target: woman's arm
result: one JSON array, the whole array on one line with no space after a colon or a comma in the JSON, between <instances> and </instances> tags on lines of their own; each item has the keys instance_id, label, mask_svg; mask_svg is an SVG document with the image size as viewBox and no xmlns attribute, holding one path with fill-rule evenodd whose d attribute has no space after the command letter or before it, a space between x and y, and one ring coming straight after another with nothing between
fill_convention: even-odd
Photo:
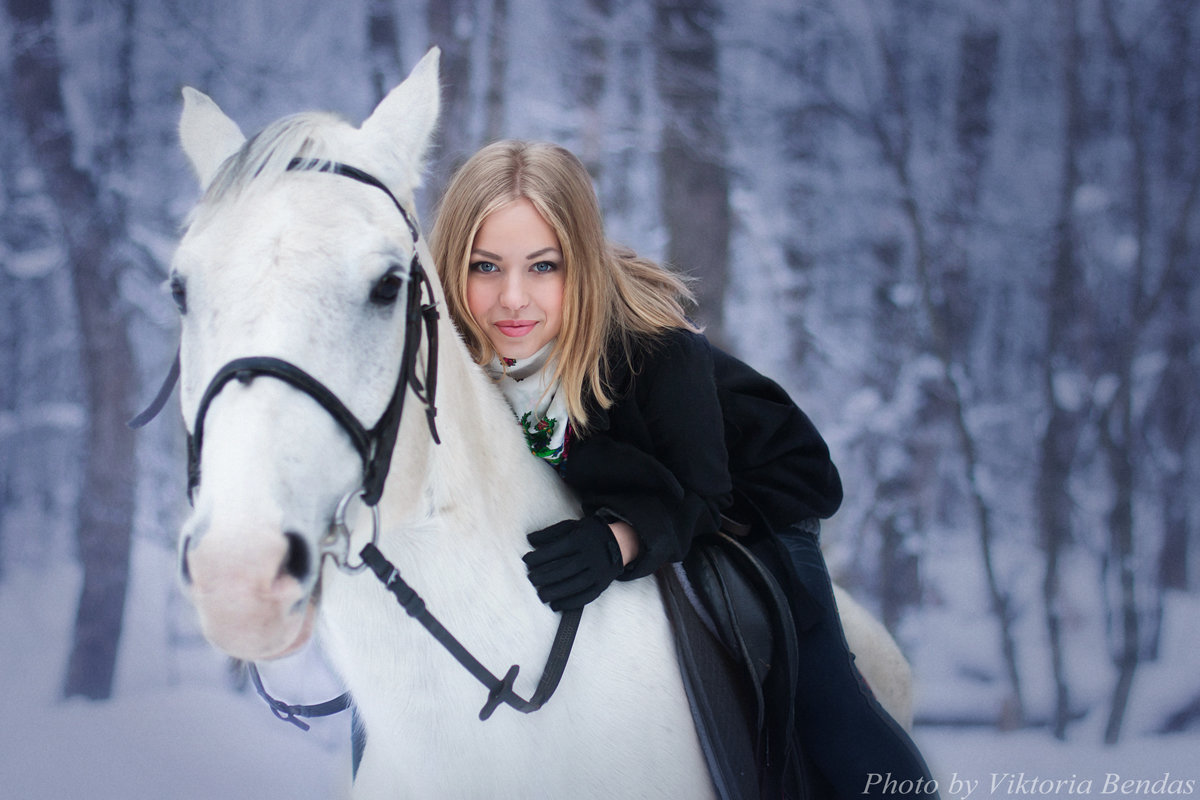
<instances>
[{"instance_id":1,"label":"woman's arm","mask_svg":"<svg viewBox=\"0 0 1200 800\"><path fill-rule=\"evenodd\" d=\"M636 533L632 526L622 521L618 521L608 524L611 529L620 549L623 566L627 566L638 557L640 550L640 544Z\"/></svg>"},{"instance_id":2,"label":"woman's arm","mask_svg":"<svg viewBox=\"0 0 1200 800\"><path fill-rule=\"evenodd\" d=\"M670 332L647 345L630 385L606 415L606 428L574 441L562 475L580 496L585 513L597 514L608 523L624 523L620 533L614 528L627 567L623 580L649 574L665 563L683 558L695 537L717 530L722 509L729 503L731 492L722 415L713 374L712 352L704 337L681 330Z\"/></svg>"},{"instance_id":3,"label":"woman's arm","mask_svg":"<svg viewBox=\"0 0 1200 800\"><path fill-rule=\"evenodd\" d=\"M619 400L606 413L597 433L574 440L562 468L564 478L579 494L585 515L580 519L565 520L528 535L533 549L523 557L540 598L556 610L578 608L598 597L614 579L629 580L650 574L666 563L682 559L697 536L717 531L722 507L730 502L731 487L724 441L723 420L714 379L711 349L703 337L681 330L667 335L651 345Z\"/></svg>"}]
</instances>

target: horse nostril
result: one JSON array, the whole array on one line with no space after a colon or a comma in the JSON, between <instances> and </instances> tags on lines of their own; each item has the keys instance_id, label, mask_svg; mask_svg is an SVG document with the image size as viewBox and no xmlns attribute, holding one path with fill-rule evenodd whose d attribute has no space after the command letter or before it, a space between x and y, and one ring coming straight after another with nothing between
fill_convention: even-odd
<instances>
[{"instance_id":1,"label":"horse nostril","mask_svg":"<svg viewBox=\"0 0 1200 800\"><path fill-rule=\"evenodd\" d=\"M309 576L310 566L309 548L305 539L299 534L290 531L285 533L288 545L287 552L279 575L289 575L298 581L302 582Z\"/></svg>"}]
</instances>

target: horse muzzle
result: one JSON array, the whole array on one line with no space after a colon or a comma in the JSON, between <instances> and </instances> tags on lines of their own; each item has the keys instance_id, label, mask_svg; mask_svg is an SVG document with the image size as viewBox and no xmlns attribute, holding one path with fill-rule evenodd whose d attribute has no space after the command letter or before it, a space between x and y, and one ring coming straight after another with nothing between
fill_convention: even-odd
<instances>
[{"instance_id":1,"label":"horse muzzle","mask_svg":"<svg viewBox=\"0 0 1200 800\"><path fill-rule=\"evenodd\" d=\"M239 530L237 537L210 530L203 537L185 536L181 549L180 566L185 589L198 614L203 634L215 646L232 657L248 660L266 660L281 657L297 650L311 638L315 620L319 559L305 537L291 532L260 531Z\"/></svg>"}]
</instances>

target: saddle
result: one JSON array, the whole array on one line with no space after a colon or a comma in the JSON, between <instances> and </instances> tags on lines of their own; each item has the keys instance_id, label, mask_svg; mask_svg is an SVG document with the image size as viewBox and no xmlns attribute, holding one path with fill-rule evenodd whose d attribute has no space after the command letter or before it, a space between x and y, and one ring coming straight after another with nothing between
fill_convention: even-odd
<instances>
[{"instance_id":1,"label":"saddle","mask_svg":"<svg viewBox=\"0 0 1200 800\"><path fill-rule=\"evenodd\" d=\"M793 721L797 673L797 636L789 603L778 581L757 556L732 536L723 532L697 540L683 562L660 569L657 576L674 633L680 668L699 738L718 796L725 800L747 800L764 797L803 797L806 793L803 760L798 747Z\"/></svg>"}]
</instances>

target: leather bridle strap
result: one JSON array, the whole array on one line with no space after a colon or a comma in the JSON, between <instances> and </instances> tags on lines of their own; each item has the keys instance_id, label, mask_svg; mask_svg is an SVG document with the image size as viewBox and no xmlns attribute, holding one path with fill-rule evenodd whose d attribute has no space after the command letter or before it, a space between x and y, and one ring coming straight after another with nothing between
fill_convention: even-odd
<instances>
[{"instance_id":1,"label":"leather bridle strap","mask_svg":"<svg viewBox=\"0 0 1200 800\"><path fill-rule=\"evenodd\" d=\"M178 348L175 357L166 377L156 395L148 406L126 424L132 429L138 429L145 426L159 414L165 406L180 376L181 364Z\"/></svg>"},{"instance_id":2,"label":"leather bridle strap","mask_svg":"<svg viewBox=\"0 0 1200 800\"><path fill-rule=\"evenodd\" d=\"M346 692L331 700L312 705L290 704L275 698L266 691L255 662L247 662L247 669L257 693L267 704L278 719L292 724L307 732L311 727L301 718L316 718L335 715L349 709L353 704L351 694Z\"/></svg>"},{"instance_id":3,"label":"leather bridle strap","mask_svg":"<svg viewBox=\"0 0 1200 800\"><path fill-rule=\"evenodd\" d=\"M502 702L522 713L533 713L545 705L559 685L569 658L582 615L582 608L561 612L558 628L541 677L533 695L527 700L514 693L514 684L520 668L514 664L502 679L495 676L452 635L428 609L423 599L401 576L399 570L372 544L368 543L361 551L361 557L406 612L417 621L475 678L489 691L488 699L479 713L480 720L487 720ZM247 668L257 693L268 705L277 718L307 731L310 727L302 718L316 718L334 715L350 708L354 704L349 691L331 700L316 704L289 704L267 693L256 665L249 661Z\"/></svg>"},{"instance_id":4,"label":"leather bridle strap","mask_svg":"<svg viewBox=\"0 0 1200 800\"><path fill-rule=\"evenodd\" d=\"M289 163L286 171L311 171L334 174L349 178L369 186L379 189L387 195L396 207L406 223L414 242L418 241L419 235L418 229L408 212L387 186L381 181L370 174L358 168L343 163L312 158L308 159L294 158Z\"/></svg>"},{"instance_id":5,"label":"leather bridle strap","mask_svg":"<svg viewBox=\"0 0 1200 800\"><path fill-rule=\"evenodd\" d=\"M582 609L561 611L558 629L542 675L533 695L527 700L516 694L513 688L520 667L514 664L501 680L479 662L428 610L423 599L401 576L399 570L372 544L368 543L361 551L362 559L407 613L416 620L474 677L489 690L488 700L479 713L480 720L487 720L502 702L522 713L531 713L541 708L556 690L565 669L581 619Z\"/></svg>"},{"instance_id":6,"label":"leather bridle strap","mask_svg":"<svg viewBox=\"0 0 1200 800\"><path fill-rule=\"evenodd\" d=\"M189 493L199 482L199 455L202 450L204 425L209 405L228 383L235 379L247 385L257 376L268 375L287 383L313 399L340 424L349 436L353 445L363 459L365 469L371 458L371 435L337 396L322 383L294 364L278 358L256 356L239 358L229 362L214 375L199 403L193 432L189 440Z\"/></svg>"}]
</instances>

